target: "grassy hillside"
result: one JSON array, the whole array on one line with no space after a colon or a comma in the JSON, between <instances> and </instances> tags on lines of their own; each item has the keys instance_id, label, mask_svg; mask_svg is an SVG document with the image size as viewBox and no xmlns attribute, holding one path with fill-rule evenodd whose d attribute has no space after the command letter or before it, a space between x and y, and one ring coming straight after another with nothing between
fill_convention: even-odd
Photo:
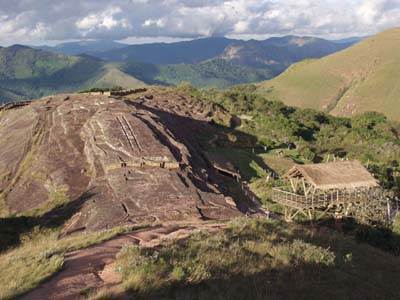
<instances>
[{"instance_id":1,"label":"grassy hillside","mask_svg":"<svg viewBox=\"0 0 400 300\"><path fill-rule=\"evenodd\" d=\"M277 78L260 84L260 93L271 99L278 99L290 105L308 108L312 108L342 116L349 116L367 111L376 111L384 113L391 119L400 121L400 108L399 104L400 94L400 87L398 80L400 73L400 28L389 30L367 39L345 50L317 60L308 60L294 65Z\"/></svg>"},{"instance_id":2,"label":"grassy hillside","mask_svg":"<svg viewBox=\"0 0 400 300\"><path fill-rule=\"evenodd\" d=\"M167 241L161 246L154 249L145 249L134 246L129 246L123 249L118 256L116 267L122 273L123 281L119 286L101 292L89 299L122 299L124 294L136 299L257 299L396 299L400 296L398 287L399 258L380 251L364 244L359 244L352 239L325 229L314 233L300 226L290 225L274 220L259 221L248 219L237 219L228 224L228 229L215 233L198 232L182 242Z\"/></svg>"},{"instance_id":3,"label":"grassy hillside","mask_svg":"<svg viewBox=\"0 0 400 300\"><path fill-rule=\"evenodd\" d=\"M121 66L118 64L114 64L110 63L103 66L102 71L92 78L84 84L89 87L91 86L98 87L108 87L119 86L125 88L132 88L138 86L144 85L145 83L132 76L129 75L121 70Z\"/></svg>"},{"instance_id":4,"label":"grassy hillside","mask_svg":"<svg viewBox=\"0 0 400 300\"><path fill-rule=\"evenodd\" d=\"M277 101L271 101L259 95L256 85L242 85L223 90L191 90L192 94L208 99L221 105L230 112L240 117L240 125L224 133L218 134L218 139L213 138L215 146L226 149L234 154L233 148L255 148L261 153L275 154L281 150L286 156L299 163L322 162L335 155L335 157L346 159L357 159L363 162L375 175L386 188L392 189L400 195L400 178L395 175L399 169L400 151L400 143L399 138L400 124L390 121L382 114L368 112L352 118L337 117L310 109L300 109L287 106ZM255 175L245 180L254 182L259 178L265 187L262 176L257 176L258 172L241 170L241 174L250 173ZM255 138L257 142L251 147L239 137L244 134ZM262 167L263 157L256 157L252 154L252 159ZM240 162L233 158L232 163L240 168ZM269 161L264 164L270 165ZM265 145L267 151L263 150ZM251 153L251 149L246 150Z\"/></svg>"},{"instance_id":5,"label":"grassy hillside","mask_svg":"<svg viewBox=\"0 0 400 300\"><path fill-rule=\"evenodd\" d=\"M48 51L38 50L23 46L15 46L0 49L0 101L33 98L38 98L46 95L65 92L71 92L95 86L108 86L119 85L123 87L133 87L142 84L141 82L124 73L119 70L119 66L111 64L106 64L98 59L87 56L68 56Z\"/></svg>"},{"instance_id":6,"label":"grassy hillside","mask_svg":"<svg viewBox=\"0 0 400 300\"><path fill-rule=\"evenodd\" d=\"M241 83L256 82L272 77L271 72L266 69L255 69L238 65L223 59L212 59L196 64L157 65L138 63L128 63L123 67L123 71L148 83L155 83L167 85L176 85L182 82L189 82L197 87L217 87L221 88L230 86Z\"/></svg>"}]
</instances>

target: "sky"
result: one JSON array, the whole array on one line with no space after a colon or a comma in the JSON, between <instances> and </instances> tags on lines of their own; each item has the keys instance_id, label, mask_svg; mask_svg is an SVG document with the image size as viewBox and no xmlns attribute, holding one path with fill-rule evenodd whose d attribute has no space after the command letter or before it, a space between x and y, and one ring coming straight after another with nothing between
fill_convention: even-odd
<instances>
[{"instance_id":1,"label":"sky","mask_svg":"<svg viewBox=\"0 0 400 300\"><path fill-rule=\"evenodd\" d=\"M170 42L180 40L214 36L225 36L242 39L262 38L292 34L297 35L309 35L334 39L355 36L371 35L389 28L400 26L400 0L274 0L0 0L0 45L23 44L37 45L42 44L53 44L65 41L88 39L102 39L121 40L128 43L138 43L160 41Z\"/></svg>"}]
</instances>

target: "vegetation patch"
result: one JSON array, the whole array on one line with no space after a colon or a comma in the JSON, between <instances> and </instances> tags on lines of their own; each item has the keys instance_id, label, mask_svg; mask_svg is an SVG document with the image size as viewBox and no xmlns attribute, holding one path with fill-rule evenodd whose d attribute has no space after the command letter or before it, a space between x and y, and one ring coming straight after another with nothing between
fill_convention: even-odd
<instances>
[{"instance_id":1,"label":"vegetation patch","mask_svg":"<svg viewBox=\"0 0 400 300\"><path fill-rule=\"evenodd\" d=\"M258 154L271 154L280 157L286 157L298 163L313 163L337 159L357 159L364 163L386 189L389 189L398 194L400 190L398 181L400 152L400 142L399 137L400 127L399 123L391 122L382 114L374 112L367 112L351 119L333 116L325 113L309 109L302 109L287 106L280 102L269 100L259 94L255 85L242 85L221 91L217 90L199 90L190 92L208 101L218 103L231 113L239 116L246 115L240 126L233 128L225 128L213 143L219 145L227 145L231 148L240 148L241 142L235 143L229 140L229 136L248 136L247 140L255 139L254 143L249 148L255 148Z\"/></svg>"},{"instance_id":2,"label":"vegetation patch","mask_svg":"<svg viewBox=\"0 0 400 300\"><path fill-rule=\"evenodd\" d=\"M377 299L397 299L400 295L397 287L400 282L395 274L400 270L399 258L395 257L363 244L359 244L350 238L325 230L311 232L299 226L286 224L275 220L262 221L240 218L232 221L227 229L217 233L197 232L186 240L178 242L167 242L162 246L155 249L149 249L130 246L123 249L118 256L115 268L122 273L123 283L113 291L115 295L127 294L142 299L300 299L334 299L350 295L352 299L368 299L372 296Z\"/></svg>"},{"instance_id":3,"label":"vegetation patch","mask_svg":"<svg viewBox=\"0 0 400 300\"><path fill-rule=\"evenodd\" d=\"M55 229L45 229L37 227L21 237L22 242L17 248L11 249L4 253L0 254L0 270L2 271L0 275L0 299L15 299L20 295L34 288L62 268L64 261L64 257L65 253L83 248L106 241L124 232L135 229L131 227L119 227L109 230L98 232L78 235L61 239L59 239L59 230Z\"/></svg>"},{"instance_id":4,"label":"vegetation patch","mask_svg":"<svg viewBox=\"0 0 400 300\"><path fill-rule=\"evenodd\" d=\"M78 92L80 93L84 93L99 92L105 92L118 91L122 91L123 89L123 87L119 86L115 86L111 87L94 87L89 89L83 90Z\"/></svg>"},{"instance_id":5,"label":"vegetation patch","mask_svg":"<svg viewBox=\"0 0 400 300\"><path fill-rule=\"evenodd\" d=\"M200 88L207 87L214 87L223 88L242 83L256 82L268 79L272 77L272 72L266 69L258 69L239 65L224 59L216 58L195 64L180 64L158 65L143 63L128 63L123 66L122 70L127 73L147 83L169 85L177 85L183 82L189 82L195 86Z\"/></svg>"}]
</instances>

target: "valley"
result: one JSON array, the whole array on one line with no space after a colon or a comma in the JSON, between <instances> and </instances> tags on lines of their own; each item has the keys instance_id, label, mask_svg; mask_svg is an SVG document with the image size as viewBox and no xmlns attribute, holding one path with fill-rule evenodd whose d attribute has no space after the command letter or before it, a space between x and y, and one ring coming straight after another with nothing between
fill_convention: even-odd
<instances>
[{"instance_id":1,"label":"valley","mask_svg":"<svg viewBox=\"0 0 400 300\"><path fill-rule=\"evenodd\" d=\"M31 47L20 45L0 48L0 102L30 98L36 98L58 93L76 92L94 87L107 88L114 87L131 88L146 84L177 85L183 82L191 82L195 87L208 88L223 88L242 83L258 82L275 77L292 64L307 58L318 58L339 51L352 45L355 41L342 43L309 37L288 36L280 38L273 38L262 41L242 41L225 38L207 38L175 43L159 43L139 45L127 45L110 41L87 41L67 43L52 47L48 46L39 46Z\"/></svg>"}]
</instances>

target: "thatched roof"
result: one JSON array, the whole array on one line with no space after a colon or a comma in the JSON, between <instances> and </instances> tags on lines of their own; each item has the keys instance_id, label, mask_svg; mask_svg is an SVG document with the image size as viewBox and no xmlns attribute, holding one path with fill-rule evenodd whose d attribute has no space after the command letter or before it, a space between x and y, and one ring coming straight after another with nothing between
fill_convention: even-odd
<instances>
[{"instance_id":1,"label":"thatched roof","mask_svg":"<svg viewBox=\"0 0 400 300\"><path fill-rule=\"evenodd\" d=\"M323 190L336 189L354 189L364 187L368 188L373 187L379 187L379 185L375 178L369 172L359 161L341 161L337 162L302 165L296 165L289 170L285 176L285 178L304 178L307 182L315 187L315 188Z\"/></svg>"}]
</instances>

